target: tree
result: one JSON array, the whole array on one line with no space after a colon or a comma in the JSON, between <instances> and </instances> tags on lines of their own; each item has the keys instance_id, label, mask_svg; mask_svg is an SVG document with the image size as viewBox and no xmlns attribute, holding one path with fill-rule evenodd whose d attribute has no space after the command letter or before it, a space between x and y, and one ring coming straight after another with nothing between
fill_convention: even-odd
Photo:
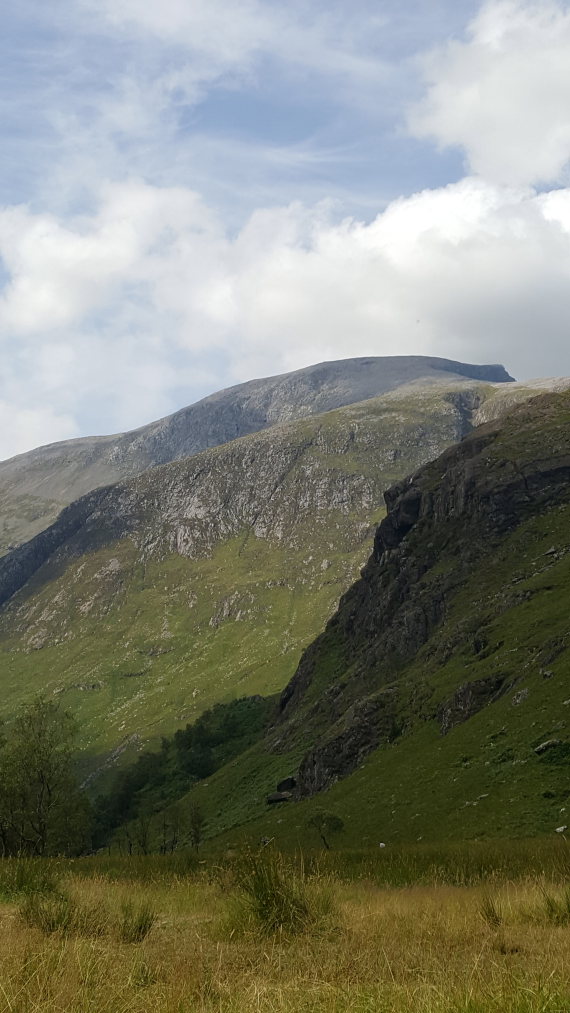
<instances>
[{"instance_id":1,"label":"tree","mask_svg":"<svg viewBox=\"0 0 570 1013\"><path fill-rule=\"evenodd\" d=\"M151 849L152 816L148 813L144 812L139 814L135 821L132 824L132 836L137 846L139 854L148 855Z\"/></svg>"},{"instance_id":2,"label":"tree","mask_svg":"<svg viewBox=\"0 0 570 1013\"><path fill-rule=\"evenodd\" d=\"M326 849L330 851L330 845L327 839L334 834L339 833L344 829L344 824L342 819L336 815L324 809L316 809L308 821L309 826L317 830L321 840Z\"/></svg>"},{"instance_id":3,"label":"tree","mask_svg":"<svg viewBox=\"0 0 570 1013\"><path fill-rule=\"evenodd\" d=\"M192 802L189 809L189 835L192 846L198 851L203 838L203 830L206 820L201 806L196 802Z\"/></svg>"},{"instance_id":4,"label":"tree","mask_svg":"<svg viewBox=\"0 0 570 1013\"><path fill-rule=\"evenodd\" d=\"M0 747L0 816L1 836L4 853L26 853L38 855L81 852L88 842L90 827L90 806L76 783L73 771L73 744L77 729L73 718L55 702L39 696L21 710Z\"/></svg>"},{"instance_id":5,"label":"tree","mask_svg":"<svg viewBox=\"0 0 570 1013\"><path fill-rule=\"evenodd\" d=\"M181 828L181 812L179 804L175 804L164 810L162 816L161 828L162 830L162 840L160 846L160 854L173 853L178 846Z\"/></svg>"}]
</instances>

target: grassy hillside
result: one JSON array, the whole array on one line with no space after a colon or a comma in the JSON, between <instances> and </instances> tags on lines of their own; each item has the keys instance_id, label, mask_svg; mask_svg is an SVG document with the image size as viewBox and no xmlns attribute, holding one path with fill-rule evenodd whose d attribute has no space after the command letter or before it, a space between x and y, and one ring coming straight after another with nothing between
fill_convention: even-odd
<instances>
[{"instance_id":1,"label":"grassy hillside","mask_svg":"<svg viewBox=\"0 0 570 1013\"><path fill-rule=\"evenodd\" d=\"M58 695L80 720L85 772L115 763L122 754L131 755L192 719L215 702L249 694L278 692L293 675L303 648L316 636L369 555L374 528L383 514L383 489L451 445L467 428L479 403L496 392L492 385L414 388L253 435L188 459L150 470L129 482L94 493L70 507L47 533L12 554L0 566L0 582L12 581L0 619L2 712L7 716L39 689Z\"/></svg>"},{"instance_id":2,"label":"grassy hillside","mask_svg":"<svg viewBox=\"0 0 570 1013\"><path fill-rule=\"evenodd\" d=\"M273 835L286 846L315 843L315 831L307 825L315 809L324 807L344 819L345 829L337 841L347 846L385 842L554 834L570 817L570 394L547 395L511 413L501 425L488 426L415 476L414 483L396 491L362 580L347 594L327 630L307 652L283 700L283 716L266 740L195 788L189 798L198 799L210 818L210 833L229 841ZM280 777L296 773L301 765L301 800L270 807L264 801ZM405 534L403 521L415 488L419 497L417 516Z\"/></svg>"}]
</instances>

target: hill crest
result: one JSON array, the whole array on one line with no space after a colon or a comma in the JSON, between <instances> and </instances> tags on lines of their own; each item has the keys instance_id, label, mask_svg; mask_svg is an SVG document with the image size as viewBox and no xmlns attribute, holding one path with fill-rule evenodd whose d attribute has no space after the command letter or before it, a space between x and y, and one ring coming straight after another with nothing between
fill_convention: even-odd
<instances>
[{"instance_id":1,"label":"hill crest","mask_svg":"<svg viewBox=\"0 0 570 1013\"><path fill-rule=\"evenodd\" d=\"M137 475L149 468L189 456L278 424L318 414L384 394L411 383L489 382L507 383L512 380L502 366L479 366L423 356L395 356L358 358L322 363L281 375L247 382L215 393L169 416L130 432L110 436L86 437L45 446L0 463L0 553L26 541L53 522L63 507L94 489Z\"/></svg>"}]
</instances>

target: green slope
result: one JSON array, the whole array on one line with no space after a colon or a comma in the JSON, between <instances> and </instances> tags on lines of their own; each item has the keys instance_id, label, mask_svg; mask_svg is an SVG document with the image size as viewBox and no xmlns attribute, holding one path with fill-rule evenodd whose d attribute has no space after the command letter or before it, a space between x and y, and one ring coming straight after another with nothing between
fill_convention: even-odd
<instances>
[{"instance_id":1,"label":"green slope","mask_svg":"<svg viewBox=\"0 0 570 1013\"><path fill-rule=\"evenodd\" d=\"M67 509L53 527L0 562L0 590L7 601L0 614L1 710L7 716L39 689L56 695L77 715L82 731L83 769L87 772L113 765L189 721L214 702L254 693L271 694L283 688L294 672L302 650L320 630L368 556L374 528L383 514L382 490L453 443L470 425L474 410L497 390L493 385L454 384L409 389L247 437L184 460L150 470L131 481L92 493Z\"/></svg>"},{"instance_id":2,"label":"green slope","mask_svg":"<svg viewBox=\"0 0 570 1013\"><path fill-rule=\"evenodd\" d=\"M306 823L316 807L326 807L345 820L344 844L532 835L553 832L570 820L570 394L545 395L510 414L501 424L484 427L391 494L389 517L380 525L374 552L361 579L345 597L326 631L308 650L282 700L282 717L264 741L196 787L188 798L199 799L210 817L209 832L229 841L275 835L284 845L316 843ZM301 764L301 800L268 808L265 799L280 777L297 772Z\"/></svg>"}]
</instances>

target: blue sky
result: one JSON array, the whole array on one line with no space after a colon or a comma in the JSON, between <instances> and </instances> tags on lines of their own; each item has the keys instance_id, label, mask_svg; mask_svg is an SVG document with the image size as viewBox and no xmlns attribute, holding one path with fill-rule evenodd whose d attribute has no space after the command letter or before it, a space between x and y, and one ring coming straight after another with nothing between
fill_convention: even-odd
<instances>
[{"instance_id":1,"label":"blue sky","mask_svg":"<svg viewBox=\"0 0 570 1013\"><path fill-rule=\"evenodd\" d=\"M19 0L2 11L0 78L0 334L4 366L0 380L0 458L58 438L132 428L232 383L330 358L374 354L434 354L474 361L502 361L517 377L570 374L570 245L570 9L562 2L410 0L300 3L295 0L98 0Z\"/></svg>"},{"instance_id":2,"label":"blue sky","mask_svg":"<svg viewBox=\"0 0 570 1013\"><path fill-rule=\"evenodd\" d=\"M372 216L389 199L425 186L440 185L461 174L461 153L449 151L444 154L402 130L406 105L421 95L421 82L413 58L462 28L476 4L441 2L380 3L364 2L313 5L310 19L300 14L307 5L265 3L240 5L243 10L259 8L274 18L258 48L243 39L241 59L218 53L218 66L208 64L216 39L192 47L192 24L182 38L128 15L146 6L141 2L124 5L124 17L104 18L115 5L99 3L41 5L27 1L7 11L0 41L2 60L3 163L0 171L4 204L23 202L67 211L84 198L82 177L72 171L80 160L113 177L136 174L158 185L191 184L236 224L267 199L276 203L337 196L349 210ZM232 19L239 21L240 4L223 3L212 17L212 34L223 31ZM68 189L53 193L52 177L69 166ZM292 38L280 47L271 34L283 22L290 27ZM145 94L158 104L157 90L163 89L159 108L145 110ZM194 6L193 0L172 4L176 13ZM306 53L297 53L296 40L306 35ZM222 153L229 153L235 172L222 160ZM162 16L168 22L168 4Z\"/></svg>"}]
</instances>

